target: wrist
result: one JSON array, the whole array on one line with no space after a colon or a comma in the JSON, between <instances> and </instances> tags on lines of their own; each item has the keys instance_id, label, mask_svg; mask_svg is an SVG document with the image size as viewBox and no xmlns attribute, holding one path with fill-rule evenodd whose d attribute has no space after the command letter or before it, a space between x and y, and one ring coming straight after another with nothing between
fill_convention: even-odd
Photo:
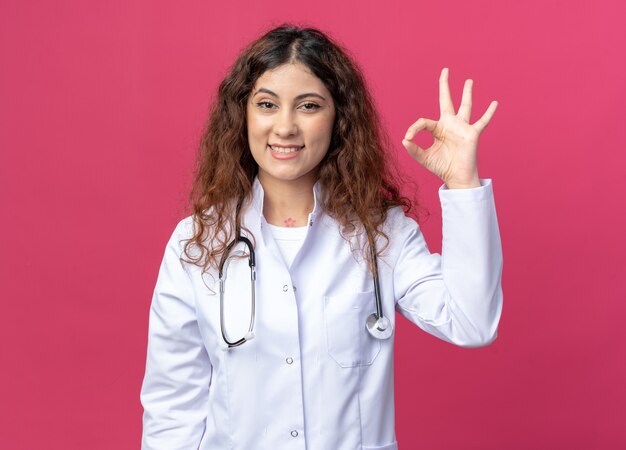
<instances>
[{"instance_id":1,"label":"wrist","mask_svg":"<svg viewBox=\"0 0 626 450\"><path fill-rule=\"evenodd\" d=\"M481 187L480 179L477 176L476 178L468 181L459 181L461 182L453 181L446 181L445 184L448 189L468 189L472 188Z\"/></svg>"}]
</instances>

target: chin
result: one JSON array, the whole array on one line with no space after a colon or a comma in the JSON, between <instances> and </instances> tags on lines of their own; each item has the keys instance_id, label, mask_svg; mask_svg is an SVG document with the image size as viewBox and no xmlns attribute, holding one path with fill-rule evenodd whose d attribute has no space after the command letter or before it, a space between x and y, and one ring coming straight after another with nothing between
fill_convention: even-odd
<instances>
[{"instance_id":1,"label":"chin","mask_svg":"<svg viewBox=\"0 0 626 450\"><path fill-rule=\"evenodd\" d=\"M293 182L313 177L313 173L311 171L303 173L299 171L274 171L272 172L264 171L265 173L260 172L259 174L262 179L279 181L286 182Z\"/></svg>"}]
</instances>

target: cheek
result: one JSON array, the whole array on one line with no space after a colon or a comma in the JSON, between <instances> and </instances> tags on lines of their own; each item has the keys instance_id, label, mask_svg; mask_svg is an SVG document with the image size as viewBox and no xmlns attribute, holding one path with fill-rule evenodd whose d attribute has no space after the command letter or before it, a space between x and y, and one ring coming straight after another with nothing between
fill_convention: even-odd
<instances>
[{"instance_id":1,"label":"cheek","mask_svg":"<svg viewBox=\"0 0 626 450\"><path fill-rule=\"evenodd\" d=\"M248 117L247 123L248 127L248 133L250 137L262 137L266 135L271 128L271 125L267 119L267 118L260 117L253 115Z\"/></svg>"},{"instance_id":2,"label":"cheek","mask_svg":"<svg viewBox=\"0 0 626 450\"><path fill-rule=\"evenodd\" d=\"M327 125L324 129L324 140L325 146L328 146L330 143L332 139L332 135L333 125L331 122L330 126Z\"/></svg>"},{"instance_id":3,"label":"cheek","mask_svg":"<svg viewBox=\"0 0 626 450\"><path fill-rule=\"evenodd\" d=\"M333 126L333 121L324 120L314 124L313 125L310 130L313 135L315 136L315 140L321 143L326 143L330 142Z\"/></svg>"},{"instance_id":4,"label":"cheek","mask_svg":"<svg viewBox=\"0 0 626 450\"><path fill-rule=\"evenodd\" d=\"M259 139L263 133L261 125L258 120L253 117L252 118L248 118L247 122L248 138L250 141Z\"/></svg>"}]
</instances>

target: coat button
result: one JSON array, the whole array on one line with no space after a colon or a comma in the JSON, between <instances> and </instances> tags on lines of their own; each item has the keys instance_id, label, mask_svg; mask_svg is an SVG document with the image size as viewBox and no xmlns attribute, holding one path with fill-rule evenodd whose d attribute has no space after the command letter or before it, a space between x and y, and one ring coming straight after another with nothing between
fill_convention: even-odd
<instances>
[{"instance_id":1,"label":"coat button","mask_svg":"<svg viewBox=\"0 0 626 450\"><path fill-rule=\"evenodd\" d=\"M291 432L291 436L293 437L297 437L298 435L298 434L297 430L292 430Z\"/></svg>"},{"instance_id":2,"label":"coat button","mask_svg":"<svg viewBox=\"0 0 626 450\"><path fill-rule=\"evenodd\" d=\"M284 292L287 292L288 290L288 285L284 285L282 289L283 289Z\"/></svg>"},{"instance_id":3,"label":"coat button","mask_svg":"<svg viewBox=\"0 0 626 450\"><path fill-rule=\"evenodd\" d=\"M291 357L287 357L286 360L287 364L292 364L293 362L293 358Z\"/></svg>"}]
</instances>

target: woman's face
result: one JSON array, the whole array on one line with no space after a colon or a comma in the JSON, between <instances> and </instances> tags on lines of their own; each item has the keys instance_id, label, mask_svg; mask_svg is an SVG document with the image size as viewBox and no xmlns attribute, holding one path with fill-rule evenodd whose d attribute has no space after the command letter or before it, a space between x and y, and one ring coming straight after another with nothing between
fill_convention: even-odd
<instances>
[{"instance_id":1,"label":"woman's face","mask_svg":"<svg viewBox=\"0 0 626 450\"><path fill-rule=\"evenodd\" d=\"M265 72L256 82L248 101L247 112L248 143L253 156L259 167L259 178L261 182L286 181L309 182L313 184L317 178L317 169L320 162L328 151L335 117L334 103L330 93L319 78L315 76L301 63L289 63Z\"/></svg>"}]
</instances>

